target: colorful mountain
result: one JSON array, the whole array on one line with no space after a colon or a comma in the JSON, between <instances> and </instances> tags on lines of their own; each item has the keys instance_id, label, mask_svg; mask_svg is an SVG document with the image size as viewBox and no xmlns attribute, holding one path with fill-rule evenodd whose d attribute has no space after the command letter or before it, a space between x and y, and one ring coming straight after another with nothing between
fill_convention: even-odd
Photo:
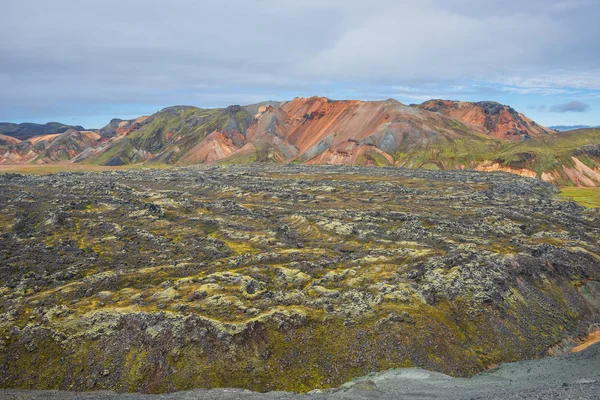
<instances>
[{"instance_id":1,"label":"colorful mountain","mask_svg":"<svg viewBox=\"0 0 600 400\"><path fill-rule=\"evenodd\" d=\"M150 116L129 120L115 119L97 132L71 130L60 135L36 136L20 142L0 141L0 163L17 163L28 162L47 163L63 161L112 166L144 163L185 165L207 163L241 164L259 162L386 166L448 170L453 169L471 169L485 171L503 171L544 180L559 185L600 186L600 129L583 129L560 133L540 125L508 106L493 102L470 103L445 100L432 100L419 105L407 106L395 100L375 101L344 100L336 101L321 97L295 98L288 102L268 102L246 106L235 105L222 109L204 109L188 106L168 107Z\"/></svg>"},{"instance_id":2,"label":"colorful mountain","mask_svg":"<svg viewBox=\"0 0 600 400\"><path fill-rule=\"evenodd\" d=\"M488 101L474 103L445 100L430 100L418 106L419 108L434 112L438 112L467 124L483 132L487 135L493 138L513 140L522 140L523 138L540 137L552 133L552 130L539 125L522 114L510 107L496 102Z\"/></svg>"}]
</instances>

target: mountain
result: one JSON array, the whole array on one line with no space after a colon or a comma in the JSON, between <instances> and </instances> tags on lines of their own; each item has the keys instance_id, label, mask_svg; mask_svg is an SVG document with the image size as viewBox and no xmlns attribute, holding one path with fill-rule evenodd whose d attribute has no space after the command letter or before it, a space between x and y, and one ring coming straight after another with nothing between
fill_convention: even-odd
<instances>
[{"instance_id":1,"label":"mountain","mask_svg":"<svg viewBox=\"0 0 600 400\"><path fill-rule=\"evenodd\" d=\"M144 161L177 164L191 164L209 162L243 163L261 161L286 162L305 162L313 164L395 165L394 155L399 152L426 146L433 143L461 138L484 139L484 133L441 114L406 106L394 100L374 102L354 101L334 101L320 97L297 98L289 102L277 103L265 103L248 106L232 106L225 109L202 109L191 107L169 107L149 117L139 130L110 142L105 148L88 158L85 162L107 165L118 165Z\"/></svg>"},{"instance_id":2,"label":"mountain","mask_svg":"<svg viewBox=\"0 0 600 400\"><path fill-rule=\"evenodd\" d=\"M550 126L549 128L559 132L569 131L573 130L582 129L592 128L591 126L587 125L557 125L553 126ZM595 127L600 129L600 126Z\"/></svg>"},{"instance_id":3,"label":"mountain","mask_svg":"<svg viewBox=\"0 0 600 400\"><path fill-rule=\"evenodd\" d=\"M470 103L445 100L433 100L417 105L407 106L395 100L375 101L344 100L336 101L321 97L295 98L287 102L268 102L245 106L236 105L220 109L203 109L190 106L168 107L152 115L130 120L115 119L97 132L77 135L74 131L52 144L60 135L36 136L19 143L0 143L0 163L43 162L65 161L110 166L145 163L185 165L205 163L240 164L259 162L385 166L447 170L458 169L473 169L483 171L502 171L540 179L560 185L595 186L600 185L600 130L592 128L559 133L540 125L508 106L493 102Z\"/></svg>"},{"instance_id":4,"label":"mountain","mask_svg":"<svg viewBox=\"0 0 600 400\"><path fill-rule=\"evenodd\" d=\"M551 133L552 131L544 127L537 124L522 114L509 107L496 102L487 101L474 103L445 100L430 100L418 106L419 108L434 112L438 112L467 124L483 130L488 136L499 139L520 140L524 137L540 137Z\"/></svg>"},{"instance_id":5,"label":"mountain","mask_svg":"<svg viewBox=\"0 0 600 400\"><path fill-rule=\"evenodd\" d=\"M36 158L37 161L41 163L69 160L80 154L85 150L91 147L100 139L100 135L98 133L91 131L78 131L70 128L68 131L55 138Z\"/></svg>"},{"instance_id":6,"label":"mountain","mask_svg":"<svg viewBox=\"0 0 600 400\"><path fill-rule=\"evenodd\" d=\"M109 124L99 130L98 132L102 138L111 138L115 136L123 136L128 134L142 127L148 117L143 116L136 119L130 120L115 119L111 120Z\"/></svg>"},{"instance_id":7,"label":"mountain","mask_svg":"<svg viewBox=\"0 0 600 400\"><path fill-rule=\"evenodd\" d=\"M73 126L55 122L51 122L46 124L24 123L19 124L9 123L0 123L0 134L11 136L20 140L26 140L32 137L42 135L62 133L70 129L81 130L83 132L84 128L80 126Z\"/></svg>"},{"instance_id":8,"label":"mountain","mask_svg":"<svg viewBox=\"0 0 600 400\"><path fill-rule=\"evenodd\" d=\"M7 143L7 145L2 145L2 140L0 135L0 164L21 163L31 162L40 164L71 160L97 144L101 137L98 133L91 131L79 131L70 129L61 134L52 134L36 136L23 141L18 141L15 143Z\"/></svg>"},{"instance_id":9,"label":"mountain","mask_svg":"<svg viewBox=\"0 0 600 400\"><path fill-rule=\"evenodd\" d=\"M88 157L76 160L100 165L119 165L142 162L153 163L188 164L211 162L234 164L271 161L315 164L382 165L435 169L475 169L485 171L503 171L541 179L562 185L595 186L600 182L600 162L594 146L600 145L600 131L591 129L560 134L541 126L509 107L491 102L472 103L435 100L415 106L406 106L394 100L373 102L355 101L335 101L320 97L294 99L288 102L205 110L192 107L170 107L144 120L144 125L132 133L108 142Z\"/></svg>"}]
</instances>

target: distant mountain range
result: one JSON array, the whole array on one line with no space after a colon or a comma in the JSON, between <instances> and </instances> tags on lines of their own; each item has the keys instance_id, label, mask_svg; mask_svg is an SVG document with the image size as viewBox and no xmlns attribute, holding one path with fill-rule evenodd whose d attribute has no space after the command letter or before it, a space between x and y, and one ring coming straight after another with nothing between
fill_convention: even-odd
<instances>
[{"instance_id":1,"label":"distant mountain range","mask_svg":"<svg viewBox=\"0 0 600 400\"><path fill-rule=\"evenodd\" d=\"M68 125L56 122L51 122L46 124L24 123L19 124L9 123L0 123L0 134L13 137L20 140L26 140L35 136L51 134L62 133L69 129L84 130L84 127Z\"/></svg>"},{"instance_id":2,"label":"distant mountain range","mask_svg":"<svg viewBox=\"0 0 600 400\"><path fill-rule=\"evenodd\" d=\"M71 162L113 166L142 163L183 165L206 163L230 164L259 162L388 166L436 169L472 169L484 171L503 171L541 179L562 185L596 186L600 184L600 129L586 129L563 133L539 125L511 107L494 102L473 103L444 100L431 100L418 105L407 106L393 99L371 102L354 100L336 101L321 97L295 98L287 102L272 102L215 109L204 109L188 106L168 107L152 115L130 120L115 119L102 129L88 132L81 127L70 127L63 133L45 133L22 140L0 136L0 163L42 163Z\"/></svg>"},{"instance_id":3,"label":"distant mountain range","mask_svg":"<svg viewBox=\"0 0 600 400\"><path fill-rule=\"evenodd\" d=\"M554 125L556 126L551 126L548 128L561 132L574 130L581 129L585 129L594 128L594 127L587 125ZM596 126L595 128L600 128L600 126Z\"/></svg>"}]
</instances>

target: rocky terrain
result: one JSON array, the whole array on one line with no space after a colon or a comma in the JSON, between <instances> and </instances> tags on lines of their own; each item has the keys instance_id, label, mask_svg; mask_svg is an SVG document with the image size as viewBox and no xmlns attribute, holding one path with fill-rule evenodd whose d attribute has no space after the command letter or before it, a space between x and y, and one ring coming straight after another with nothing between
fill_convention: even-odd
<instances>
[{"instance_id":1,"label":"rocky terrain","mask_svg":"<svg viewBox=\"0 0 600 400\"><path fill-rule=\"evenodd\" d=\"M418 367L455 376L469 376L503 362L535 358L573 345L572 338L586 334L600 319L600 210L559 199L554 185L516 175L467 171L433 171L390 168L257 164L246 166L197 167L88 173L70 172L43 176L0 174L0 387L26 389L105 390L153 393L205 388L241 388L263 391L280 390L302 392L333 387L373 372L402 367Z\"/></svg>"},{"instance_id":2,"label":"rocky terrain","mask_svg":"<svg viewBox=\"0 0 600 400\"><path fill-rule=\"evenodd\" d=\"M140 165L247 164L258 162L368 166L395 166L441 170L457 170L502 171L543 180L559 186L575 186L594 187L600 185L600 129L584 129L561 133L541 126L510 107L489 101L476 103L436 100L409 106L392 99L383 101L333 100L321 97L311 97L282 102L267 102L245 106L234 105L223 109L203 109L187 106L168 107L154 114L127 121L115 119L98 131L69 130L58 134L36 136L16 142L0 135L0 164L31 163L35 164L70 163L107 166Z\"/></svg>"}]
</instances>

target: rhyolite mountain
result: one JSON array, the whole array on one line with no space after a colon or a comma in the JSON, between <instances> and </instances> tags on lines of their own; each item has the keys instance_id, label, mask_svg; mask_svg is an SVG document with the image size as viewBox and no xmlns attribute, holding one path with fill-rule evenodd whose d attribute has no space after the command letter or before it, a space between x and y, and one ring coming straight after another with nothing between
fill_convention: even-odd
<instances>
[{"instance_id":1,"label":"rhyolite mountain","mask_svg":"<svg viewBox=\"0 0 600 400\"><path fill-rule=\"evenodd\" d=\"M549 129L539 125L522 114L509 107L496 102L487 101L474 103L445 100L430 100L418 106L418 107L425 110L441 113L477 128L483 128L488 136L500 139L518 140L533 137L541 137L552 132Z\"/></svg>"},{"instance_id":2,"label":"rhyolite mountain","mask_svg":"<svg viewBox=\"0 0 600 400\"><path fill-rule=\"evenodd\" d=\"M287 102L268 102L246 106L232 106L221 109L204 109L188 106L168 107L150 116L129 120L113 120L93 137L88 133L85 140L72 134L53 146L50 157L46 151L59 136L35 137L20 143L0 143L0 163L17 163L22 162L49 163L59 160L99 165L114 166L143 163L184 165L206 163L240 164L258 162L388 166L449 170L454 169L472 169L484 171L503 171L537 178L560 185L600 186L600 130L593 128L560 133L542 126L510 107L494 102L463 102L444 100L431 100L418 105L407 106L395 100L375 101L335 101L321 97L295 98Z\"/></svg>"},{"instance_id":3,"label":"rhyolite mountain","mask_svg":"<svg viewBox=\"0 0 600 400\"><path fill-rule=\"evenodd\" d=\"M87 131L70 129L61 134L54 134L35 136L23 141L18 141L2 146L2 137L0 137L0 163L23 163L30 162L42 164L71 160L85 151L95 146L100 138L99 134L93 131Z\"/></svg>"}]
</instances>

